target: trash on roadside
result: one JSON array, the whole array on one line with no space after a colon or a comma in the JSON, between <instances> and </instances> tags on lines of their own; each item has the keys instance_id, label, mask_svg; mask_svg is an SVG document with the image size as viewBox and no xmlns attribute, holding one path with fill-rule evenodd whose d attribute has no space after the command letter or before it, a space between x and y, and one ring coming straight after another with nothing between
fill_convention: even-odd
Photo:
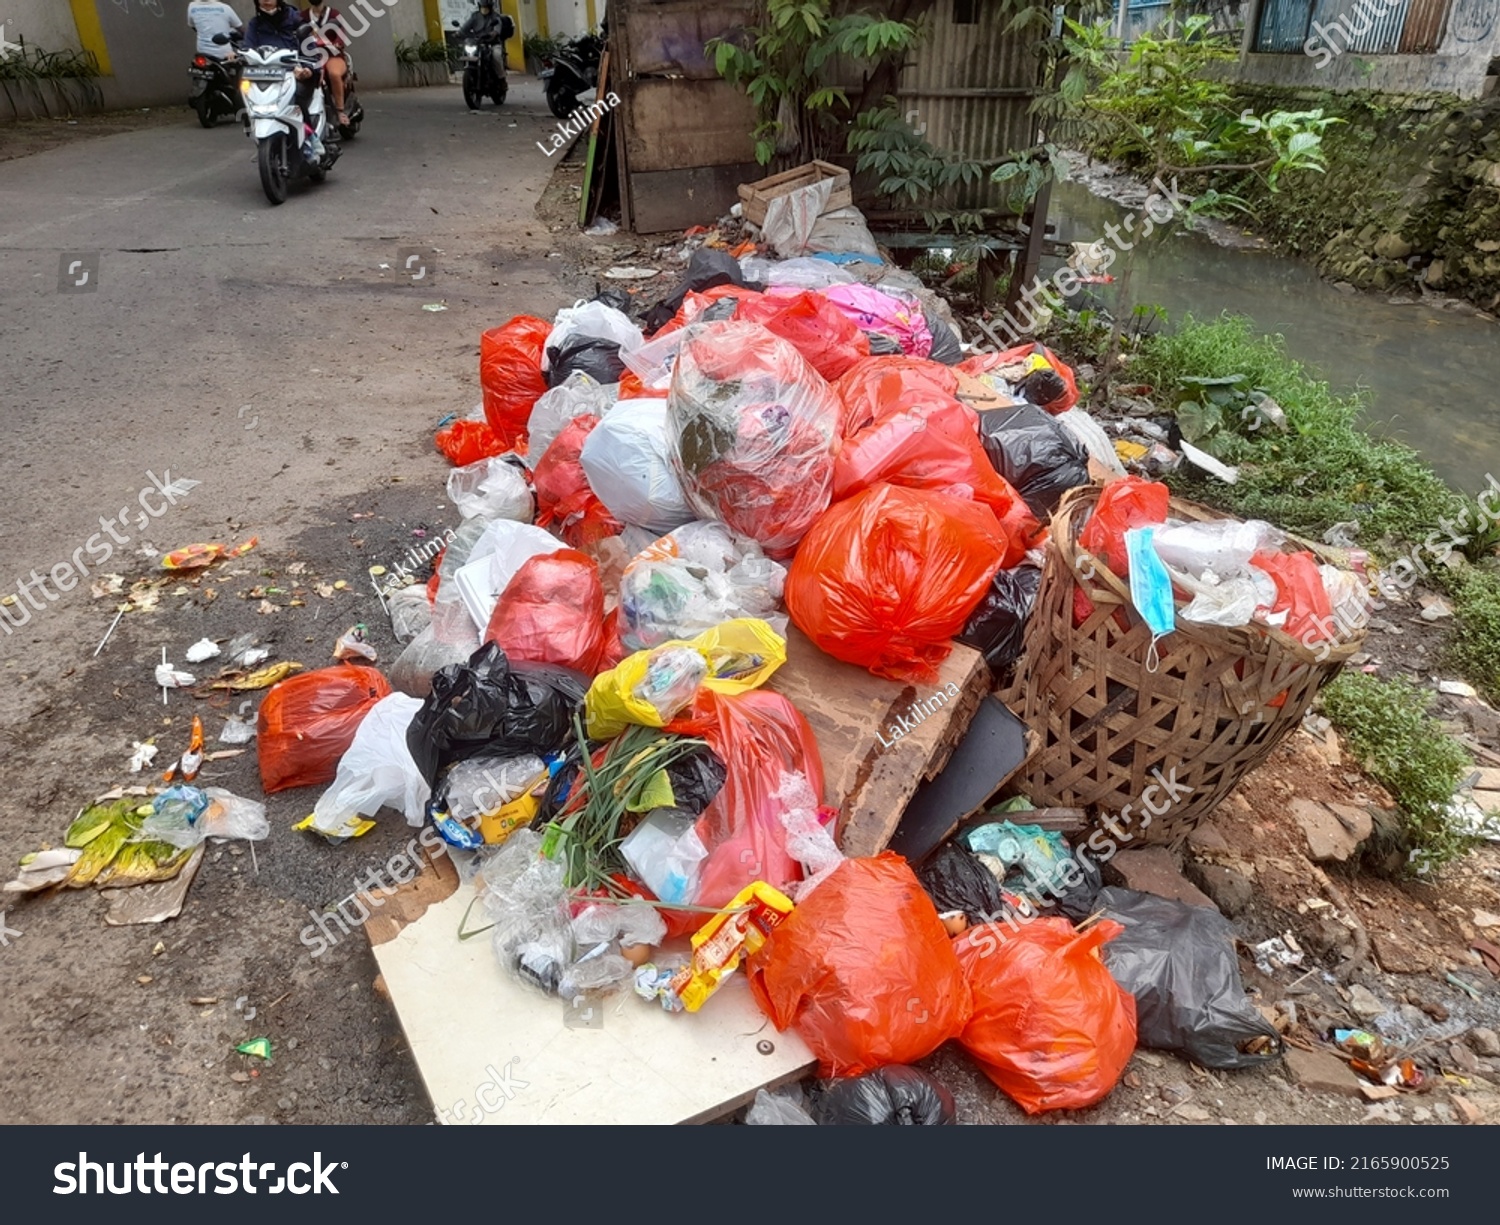
<instances>
[{"instance_id":1,"label":"trash on roadside","mask_svg":"<svg viewBox=\"0 0 1500 1225\"><path fill-rule=\"evenodd\" d=\"M692 936L692 960L675 974L668 987L688 1012L697 1012L729 976L738 969L743 959L755 955L795 909L790 899L764 882L755 882L737 894L723 911L713 917Z\"/></svg>"},{"instance_id":2,"label":"trash on roadside","mask_svg":"<svg viewBox=\"0 0 1500 1225\"><path fill-rule=\"evenodd\" d=\"M220 559L231 559L243 556L254 548L258 542L258 538L253 537L242 543L232 547L217 543L199 543L171 551L162 556L160 563L161 568L169 570L186 570L203 568Z\"/></svg>"},{"instance_id":3,"label":"trash on roadside","mask_svg":"<svg viewBox=\"0 0 1500 1225\"><path fill-rule=\"evenodd\" d=\"M133 752L129 762L129 768L131 773L139 773L145 768L151 765L158 753L158 747L151 741L144 742L136 741L133 745Z\"/></svg>"},{"instance_id":4,"label":"trash on roadside","mask_svg":"<svg viewBox=\"0 0 1500 1225\"><path fill-rule=\"evenodd\" d=\"M807 1110L800 1089L796 1084L771 1092L764 1089L759 1089L745 1119L746 1125L817 1125Z\"/></svg>"},{"instance_id":5,"label":"trash on roadside","mask_svg":"<svg viewBox=\"0 0 1500 1225\"><path fill-rule=\"evenodd\" d=\"M898 1065L889 1065L860 1076L837 1080L823 1086L815 1107L815 1122L821 1125L874 1125L878 1126L953 1125L957 1123L957 1110L953 1094L935 1078L920 1069Z\"/></svg>"},{"instance_id":6,"label":"trash on roadside","mask_svg":"<svg viewBox=\"0 0 1500 1225\"><path fill-rule=\"evenodd\" d=\"M350 747L367 714L392 691L390 685L376 669L350 663L343 663L286 679L275 686L262 702L256 720L261 783L266 793L331 782L337 773L340 760Z\"/></svg>"},{"instance_id":7,"label":"trash on roadside","mask_svg":"<svg viewBox=\"0 0 1500 1225\"><path fill-rule=\"evenodd\" d=\"M187 663L200 663L220 655L220 650L218 646L212 639L204 638L191 646L183 653Z\"/></svg>"},{"instance_id":8,"label":"trash on roadside","mask_svg":"<svg viewBox=\"0 0 1500 1225\"><path fill-rule=\"evenodd\" d=\"M235 1047L235 1052L261 1059L268 1062L272 1061L272 1044L270 1039L265 1037L258 1037L239 1044Z\"/></svg>"},{"instance_id":9,"label":"trash on roadside","mask_svg":"<svg viewBox=\"0 0 1500 1225\"><path fill-rule=\"evenodd\" d=\"M333 651L333 658L339 661L346 661L360 659L375 662L378 658L376 650L367 640L367 627L362 623L354 626L344 632L335 643Z\"/></svg>"},{"instance_id":10,"label":"trash on roadside","mask_svg":"<svg viewBox=\"0 0 1500 1225\"><path fill-rule=\"evenodd\" d=\"M204 731L200 715L193 715L188 750L163 775L163 782L172 782L179 774L184 782L192 782L196 778L204 760Z\"/></svg>"},{"instance_id":11,"label":"trash on roadside","mask_svg":"<svg viewBox=\"0 0 1500 1225\"><path fill-rule=\"evenodd\" d=\"M1272 975L1277 967L1296 967L1303 964L1304 954L1289 932L1278 938L1274 937L1252 946L1252 951L1257 968L1265 975Z\"/></svg>"},{"instance_id":12,"label":"trash on roadside","mask_svg":"<svg viewBox=\"0 0 1500 1225\"><path fill-rule=\"evenodd\" d=\"M305 665L294 661L281 661L263 667L244 675L223 677L210 683L210 688L238 691L251 691L268 688L280 682L295 672L301 671Z\"/></svg>"}]
</instances>

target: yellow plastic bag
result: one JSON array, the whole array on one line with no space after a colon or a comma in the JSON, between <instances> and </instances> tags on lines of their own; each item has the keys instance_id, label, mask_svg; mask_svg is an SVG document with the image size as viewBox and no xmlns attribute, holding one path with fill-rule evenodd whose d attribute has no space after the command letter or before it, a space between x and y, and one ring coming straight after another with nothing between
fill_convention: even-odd
<instances>
[{"instance_id":1,"label":"yellow plastic bag","mask_svg":"<svg viewBox=\"0 0 1500 1225\"><path fill-rule=\"evenodd\" d=\"M595 739L611 739L631 724L660 728L689 704L699 685L726 695L740 694L762 686L786 660L786 641L762 620L745 618L728 621L689 640L675 640L632 654L615 667L597 676L587 694L585 707L588 735Z\"/></svg>"}]
</instances>

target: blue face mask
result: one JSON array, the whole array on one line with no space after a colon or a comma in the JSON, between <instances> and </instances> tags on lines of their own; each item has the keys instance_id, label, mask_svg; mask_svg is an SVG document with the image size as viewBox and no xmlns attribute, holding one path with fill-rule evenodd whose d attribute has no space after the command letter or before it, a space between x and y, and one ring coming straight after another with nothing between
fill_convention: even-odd
<instances>
[{"instance_id":1,"label":"blue face mask","mask_svg":"<svg viewBox=\"0 0 1500 1225\"><path fill-rule=\"evenodd\" d=\"M1136 609L1152 631L1153 637L1147 662L1149 670L1154 672L1158 661L1156 646L1158 640L1175 629L1175 604L1170 576L1153 545L1154 526L1126 530L1124 534L1128 560L1131 597Z\"/></svg>"}]
</instances>

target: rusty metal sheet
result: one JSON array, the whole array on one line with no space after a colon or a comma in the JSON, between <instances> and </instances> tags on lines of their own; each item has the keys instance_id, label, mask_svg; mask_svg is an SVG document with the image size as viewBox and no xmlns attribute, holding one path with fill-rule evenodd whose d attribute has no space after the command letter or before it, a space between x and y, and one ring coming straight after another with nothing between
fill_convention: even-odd
<instances>
[{"instance_id":1,"label":"rusty metal sheet","mask_svg":"<svg viewBox=\"0 0 1500 1225\"><path fill-rule=\"evenodd\" d=\"M1452 0L1412 0L1405 27L1401 34L1399 50L1403 54L1428 54L1437 52L1445 34Z\"/></svg>"},{"instance_id":2,"label":"rusty metal sheet","mask_svg":"<svg viewBox=\"0 0 1500 1225\"><path fill-rule=\"evenodd\" d=\"M649 172L633 172L630 177L631 230L641 234L680 231L694 225L709 223L728 212L737 201L737 187L741 182L752 181L762 170L753 161L734 165L688 168Z\"/></svg>"}]
</instances>

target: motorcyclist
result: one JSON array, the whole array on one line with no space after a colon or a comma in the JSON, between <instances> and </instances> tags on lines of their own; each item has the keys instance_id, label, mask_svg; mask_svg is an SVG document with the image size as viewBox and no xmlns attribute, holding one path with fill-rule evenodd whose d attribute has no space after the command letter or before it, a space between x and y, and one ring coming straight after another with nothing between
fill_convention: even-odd
<instances>
[{"instance_id":1,"label":"motorcyclist","mask_svg":"<svg viewBox=\"0 0 1500 1225\"><path fill-rule=\"evenodd\" d=\"M342 127L347 127L350 121L345 109L346 87L348 60L344 53L348 40L344 32L341 13L323 0L309 0L309 8L304 18L313 28L313 37L327 59L322 68L326 72L338 123Z\"/></svg>"},{"instance_id":2,"label":"motorcyclist","mask_svg":"<svg viewBox=\"0 0 1500 1225\"><path fill-rule=\"evenodd\" d=\"M244 46L251 48L271 47L300 52L299 28L303 25L301 14L285 0L255 0L256 9L245 29ZM299 83L297 101L305 116L308 112L313 93L320 83L321 73L298 63L293 72Z\"/></svg>"},{"instance_id":3,"label":"motorcyclist","mask_svg":"<svg viewBox=\"0 0 1500 1225\"><path fill-rule=\"evenodd\" d=\"M214 36L220 34L230 35L242 29L243 24L240 18L225 0L193 0L187 7L187 23L196 35L196 54L219 60L231 60L235 57L231 47L213 43Z\"/></svg>"},{"instance_id":4,"label":"motorcyclist","mask_svg":"<svg viewBox=\"0 0 1500 1225\"><path fill-rule=\"evenodd\" d=\"M508 15L501 13L495 0L479 0L477 9L458 30L458 39L494 39L491 49L492 62L497 75L503 76L505 71L504 57L505 53L504 42L514 35L514 23Z\"/></svg>"}]
</instances>

